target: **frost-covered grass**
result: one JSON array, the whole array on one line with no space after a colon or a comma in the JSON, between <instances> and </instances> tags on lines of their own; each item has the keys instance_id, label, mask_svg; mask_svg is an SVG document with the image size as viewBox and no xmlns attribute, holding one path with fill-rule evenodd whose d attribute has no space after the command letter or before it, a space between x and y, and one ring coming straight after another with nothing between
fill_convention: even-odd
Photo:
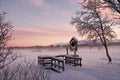
<instances>
[{"instance_id":1,"label":"frost-covered grass","mask_svg":"<svg viewBox=\"0 0 120 80\"><path fill-rule=\"evenodd\" d=\"M75 67L67 65L65 65L65 71L61 73L58 73L51 71L51 80L120 80L120 46L110 46L109 49L110 56L111 56L113 60L112 63L108 63L108 62L105 52L104 48L101 48L99 51L98 48L81 47L79 49L77 53L78 55L82 57L83 60L82 61L83 66L81 67ZM65 49L61 48L59 49L37 49L17 50L17 52L19 52L23 55L25 55L27 59L34 60L36 61L37 64L37 57L40 55L48 55L53 56L62 54L66 54L66 53ZM73 54L73 52L69 52L69 54Z\"/></svg>"}]
</instances>

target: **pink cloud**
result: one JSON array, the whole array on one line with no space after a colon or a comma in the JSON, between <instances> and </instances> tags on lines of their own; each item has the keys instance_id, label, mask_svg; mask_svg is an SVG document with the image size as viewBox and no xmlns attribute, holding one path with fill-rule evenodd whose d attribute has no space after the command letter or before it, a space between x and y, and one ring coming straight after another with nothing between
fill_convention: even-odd
<instances>
[{"instance_id":1,"label":"pink cloud","mask_svg":"<svg viewBox=\"0 0 120 80\"><path fill-rule=\"evenodd\" d=\"M64 24L64 28L68 30L73 32L77 30L75 26L70 24Z\"/></svg>"},{"instance_id":2,"label":"pink cloud","mask_svg":"<svg viewBox=\"0 0 120 80\"><path fill-rule=\"evenodd\" d=\"M48 45L60 42L68 42L69 40L72 36L77 36L78 38L78 34L77 34L73 32L68 31L56 30L47 29L43 28L45 29L41 28L36 28L32 27L34 28L30 27L32 28L28 27L30 28L16 28L13 33L12 38L13 39L9 42L9 46L27 46L42 45Z\"/></svg>"},{"instance_id":3,"label":"pink cloud","mask_svg":"<svg viewBox=\"0 0 120 80\"><path fill-rule=\"evenodd\" d=\"M45 3L45 0L27 0L25 1L35 6L40 7L46 10L51 10L53 8L52 5L48 4L49 3Z\"/></svg>"},{"instance_id":4,"label":"pink cloud","mask_svg":"<svg viewBox=\"0 0 120 80\"><path fill-rule=\"evenodd\" d=\"M65 16L70 16L70 13L66 11L63 11L59 13L59 15L63 16L67 17Z\"/></svg>"},{"instance_id":5,"label":"pink cloud","mask_svg":"<svg viewBox=\"0 0 120 80\"><path fill-rule=\"evenodd\" d=\"M82 2L82 0L65 0L69 2L69 3L76 4L79 2Z\"/></svg>"},{"instance_id":6,"label":"pink cloud","mask_svg":"<svg viewBox=\"0 0 120 80\"><path fill-rule=\"evenodd\" d=\"M34 5L38 6L42 6L44 4L44 0L27 0L28 2Z\"/></svg>"},{"instance_id":7,"label":"pink cloud","mask_svg":"<svg viewBox=\"0 0 120 80\"><path fill-rule=\"evenodd\" d=\"M18 38L19 37L23 38L21 37L25 37L38 36L47 36L45 37L52 36L69 36L73 34L75 34L69 31L55 30L45 29L37 28L39 29L31 28L18 28L20 29L15 29L13 33L13 37Z\"/></svg>"}]
</instances>

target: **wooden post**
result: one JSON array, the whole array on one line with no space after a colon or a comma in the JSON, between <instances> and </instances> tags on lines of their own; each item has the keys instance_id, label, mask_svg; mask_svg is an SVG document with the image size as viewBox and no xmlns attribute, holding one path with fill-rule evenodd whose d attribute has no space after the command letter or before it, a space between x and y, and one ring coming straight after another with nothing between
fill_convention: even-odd
<instances>
[{"instance_id":1,"label":"wooden post","mask_svg":"<svg viewBox=\"0 0 120 80\"><path fill-rule=\"evenodd\" d=\"M74 56L76 56L76 49L74 49Z\"/></svg>"},{"instance_id":2,"label":"wooden post","mask_svg":"<svg viewBox=\"0 0 120 80\"><path fill-rule=\"evenodd\" d=\"M63 70L64 71L65 70L64 66L64 62L62 62Z\"/></svg>"},{"instance_id":3,"label":"wooden post","mask_svg":"<svg viewBox=\"0 0 120 80\"><path fill-rule=\"evenodd\" d=\"M68 45L66 48L66 53L68 56Z\"/></svg>"}]
</instances>

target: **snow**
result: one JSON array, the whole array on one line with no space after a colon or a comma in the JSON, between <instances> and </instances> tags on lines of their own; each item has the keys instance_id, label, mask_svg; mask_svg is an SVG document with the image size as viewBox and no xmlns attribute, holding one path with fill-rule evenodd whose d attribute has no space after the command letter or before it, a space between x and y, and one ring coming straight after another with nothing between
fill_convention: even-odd
<instances>
[{"instance_id":1,"label":"snow","mask_svg":"<svg viewBox=\"0 0 120 80\"><path fill-rule=\"evenodd\" d=\"M56 73L58 72L51 71L51 80L120 80L120 49L119 51L120 47L120 46L110 46L109 48L110 56L111 56L113 61L111 62L113 63L109 63L106 56L104 48L101 48L99 51L98 48L82 47L80 47L77 53L78 55L82 57L83 60L82 61L83 66L81 67L78 66L76 67L68 65L65 65L65 71L60 72L62 73ZM37 57L41 55L41 56L46 55L54 56L57 55L66 54L66 49L62 48L58 49L25 49L15 50L20 53L21 53L21 54L26 56L27 58L32 60L36 60L36 64L37 62ZM69 52L69 54L73 54L73 52Z\"/></svg>"},{"instance_id":2,"label":"snow","mask_svg":"<svg viewBox=\"0 0 120 80\"><path fill-rule=\"evenodd\" d=\"M79 41L78 40L74 35L71 40L74 39L75 41Z\"/></svg>"}]
</instances>

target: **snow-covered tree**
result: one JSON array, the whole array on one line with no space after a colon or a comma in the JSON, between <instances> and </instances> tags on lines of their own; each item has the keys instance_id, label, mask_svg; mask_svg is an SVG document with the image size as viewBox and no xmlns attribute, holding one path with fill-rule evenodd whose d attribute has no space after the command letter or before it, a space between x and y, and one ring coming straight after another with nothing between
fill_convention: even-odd
<instances>
[{"instance_id":1,"label":"snow-covered tree","mask_svg":"<svg viewBox=\"0 0 120 80\"><path fill-rule=\"evenodd\" d=\"M104 0L108 5L108 7L112 9L120 14L120 0Z\"/></svg>"},{"instance_id":2,"label":"snow-covered tree","mask_svg":"<svg viewBox=\"0 0 120 80\"><path fill-rule=\"evenodd\" d=\"M7 42L10 40L13 26L11 23L11 22L5 20L5 14L7 13L3 12L0 12L0 69L4 68L4 67L14 61L17 57L17 55L14 55L11 48L7 47Z\"/></svg>"},{"instance_id":3,"label":"snow-covered tree","mask_svg":"<svg viewBox=\"0 0 120 80\"><path fill-rule=\"evenodd\" d=\"M112 60L109 54L108 48L107 45L108 41L109 41L116 37L115 33L111 27L117 24L113 22L112 19L111 19L106 15L101 12L103 12L102 7L102 2L99 0L89 0L85 1L85 2L81 4L82 8L76 12L76 17L73 17L71 23L72 24L76 26L78 32L81 36L85 36L83 35L87 36L87 39L96 41L100 42L97 44L102 45L103 45L106 51L106 54L110 63Z\"/></svg>"}]
</instances>

